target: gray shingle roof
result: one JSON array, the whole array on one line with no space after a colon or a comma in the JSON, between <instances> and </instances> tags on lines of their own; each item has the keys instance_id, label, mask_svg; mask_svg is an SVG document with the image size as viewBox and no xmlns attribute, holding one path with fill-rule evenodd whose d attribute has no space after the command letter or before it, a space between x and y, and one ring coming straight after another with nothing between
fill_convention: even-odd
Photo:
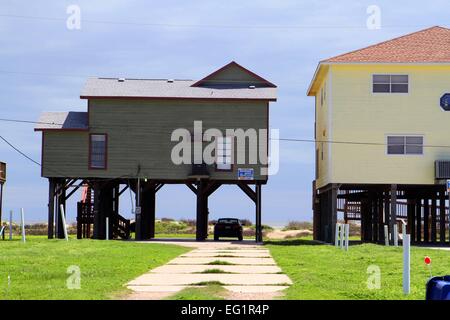
<instances>
[{"instance_id":1,"label":"gray shingle roof","mask_svg":"<svg viewBox=\"0 0 450 320\"><path fill-rule=\"evenodd\" d=\"M43 112L40 116L36 126L35 125L35 130L62 129L88 129L88 116L87 112L71 112Z\"/></svg>"},{"instance_id":2,"label":"gray shingle roof","mask_svg":"<svg viewBox=\"0 0 450 320\"><path fill-rule=\"evenodd\" d=\"M252 89L248 87L238 87L234 86L217 88L205 87L190 87L197 81L189 80L175 80L172 82L165 80L141 79L127 79L122 82L115 78L89 78L86 83L81 93L82 98L108 97L115 98L127 97L138 98L174 98L203 99L249 99L276 100L276 88L270 87L259 87Z\"/></svg>"}]
</instances>

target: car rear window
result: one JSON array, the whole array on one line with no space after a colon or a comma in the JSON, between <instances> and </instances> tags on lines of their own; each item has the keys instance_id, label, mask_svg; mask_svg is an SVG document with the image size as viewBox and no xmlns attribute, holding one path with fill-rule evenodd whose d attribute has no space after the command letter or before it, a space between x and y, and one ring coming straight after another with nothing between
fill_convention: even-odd
<instances>
[{"instance_id":1,"label":"car rear window","mask_svg":"<svg viewBox=\"0 0 450 320\"><path fill-rule=\"evenodd\" d=\"M238 224L239 222L239 220L237 219L220 219L219 218L218 223L225 224Z\"/></svg>"}]
</instances>

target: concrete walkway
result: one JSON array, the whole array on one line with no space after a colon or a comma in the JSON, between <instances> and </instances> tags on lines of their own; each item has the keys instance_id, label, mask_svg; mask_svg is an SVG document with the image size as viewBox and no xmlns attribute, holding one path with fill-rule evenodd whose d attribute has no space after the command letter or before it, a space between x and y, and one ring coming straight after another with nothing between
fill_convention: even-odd
<instances>
[{"instance_id":1,"label":"concrete walkway","mask_svg":"<svg viewBox=\"0 0 450 320\"><path fill-rule=\"evenodd\" d=\"M189 286L200 286L210 282L220 282L229 293L231 299L268 299L272 298L288 287L292 282L287 275L283 274L271 256L269 251L262 246L249 241L238 242L220 241L208 241L202 242L178 240L174 241L157 241L163 243L177 244L193 248L190 252L183 254L164 265L156 268L144 274L129 282L126 286L133 291L128 299L160 299L168 297Z\"/></svg>"}]
</instances>

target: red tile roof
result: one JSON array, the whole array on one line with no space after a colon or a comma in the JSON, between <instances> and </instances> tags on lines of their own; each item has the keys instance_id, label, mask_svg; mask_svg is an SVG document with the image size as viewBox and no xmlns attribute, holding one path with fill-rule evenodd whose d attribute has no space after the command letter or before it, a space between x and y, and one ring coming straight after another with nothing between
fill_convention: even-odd
<instances>
[{"instance_id":1,"label":"red tile roof","mask_svg":"<svg viewBox=\"0 0 450 320\"><path fill-rule=\"evenodd\" d=\"M377 44L321 61L325 63L335 62L340 63L427 63L446 62L450 63L450 29L442 27L436 26Z\"/></svg>"}]
</instances>

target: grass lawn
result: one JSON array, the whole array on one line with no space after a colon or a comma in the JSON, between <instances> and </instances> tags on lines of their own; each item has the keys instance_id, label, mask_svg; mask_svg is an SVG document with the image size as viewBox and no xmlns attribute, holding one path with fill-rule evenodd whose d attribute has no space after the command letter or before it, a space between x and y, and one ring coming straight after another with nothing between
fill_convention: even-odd
<instances>
[{"instance_id":1,"label":"grass lawn","mask_svg":"<svg viewBox=\"0 0 450 320\"><path fill-rule=\"evenodd\" d=\"M19 239L0 241L0 300L13 299L108 299L118 297L127 290L123 285L137 276L155 267L163 264L175 257L190 250L179 246L160 244L144 244L122 241L112 241L80 240L72 239L68 242L61 240L49 240L44 237L34 236L29 236L26 243L22 243ZM73 265L79 267L81 272L81 289L74 289L70 290L65 286L69 275L66 268ZM8 276L10 276L10 284L8 287Z\"/></svg>"},{"instance_id":2,"label":"grass lawn","mask_svg":"<svg viewBox=\"0 0 450 320\"><path fill-rule=\"evenodd\" d=\"M195 286L186 288L173 295L167 298L169 300L223 300L225 293L225 289L221 286L217 284L207 284L206 286L202 286L196 287Z\"/></svg>"},{"instance_id":3,"label":"grass lawn","mask_svg":"<svg viewBox=\"0 0 450 320\"><path fill-rule=\"evenodd\" d=\"M290 288L285 291L287 299L418 299L423 300L425 296L425 285L430 275L429 269L424 265L423 258L428 255L432 258L432 269L433 275L443 275L450 274L450 251L427 249L416 247L411 248L411 293L408 297L402 294L402 247L388 247L371 244L354 245L350 247L348 253L329 245L319 245L304 239L280 241L267 241L266 244L278 264L294 283ZM371 265L379 266L381 273L381 289L368 289L368 277L367 268Z\"/></svg>"}]
</instances>

